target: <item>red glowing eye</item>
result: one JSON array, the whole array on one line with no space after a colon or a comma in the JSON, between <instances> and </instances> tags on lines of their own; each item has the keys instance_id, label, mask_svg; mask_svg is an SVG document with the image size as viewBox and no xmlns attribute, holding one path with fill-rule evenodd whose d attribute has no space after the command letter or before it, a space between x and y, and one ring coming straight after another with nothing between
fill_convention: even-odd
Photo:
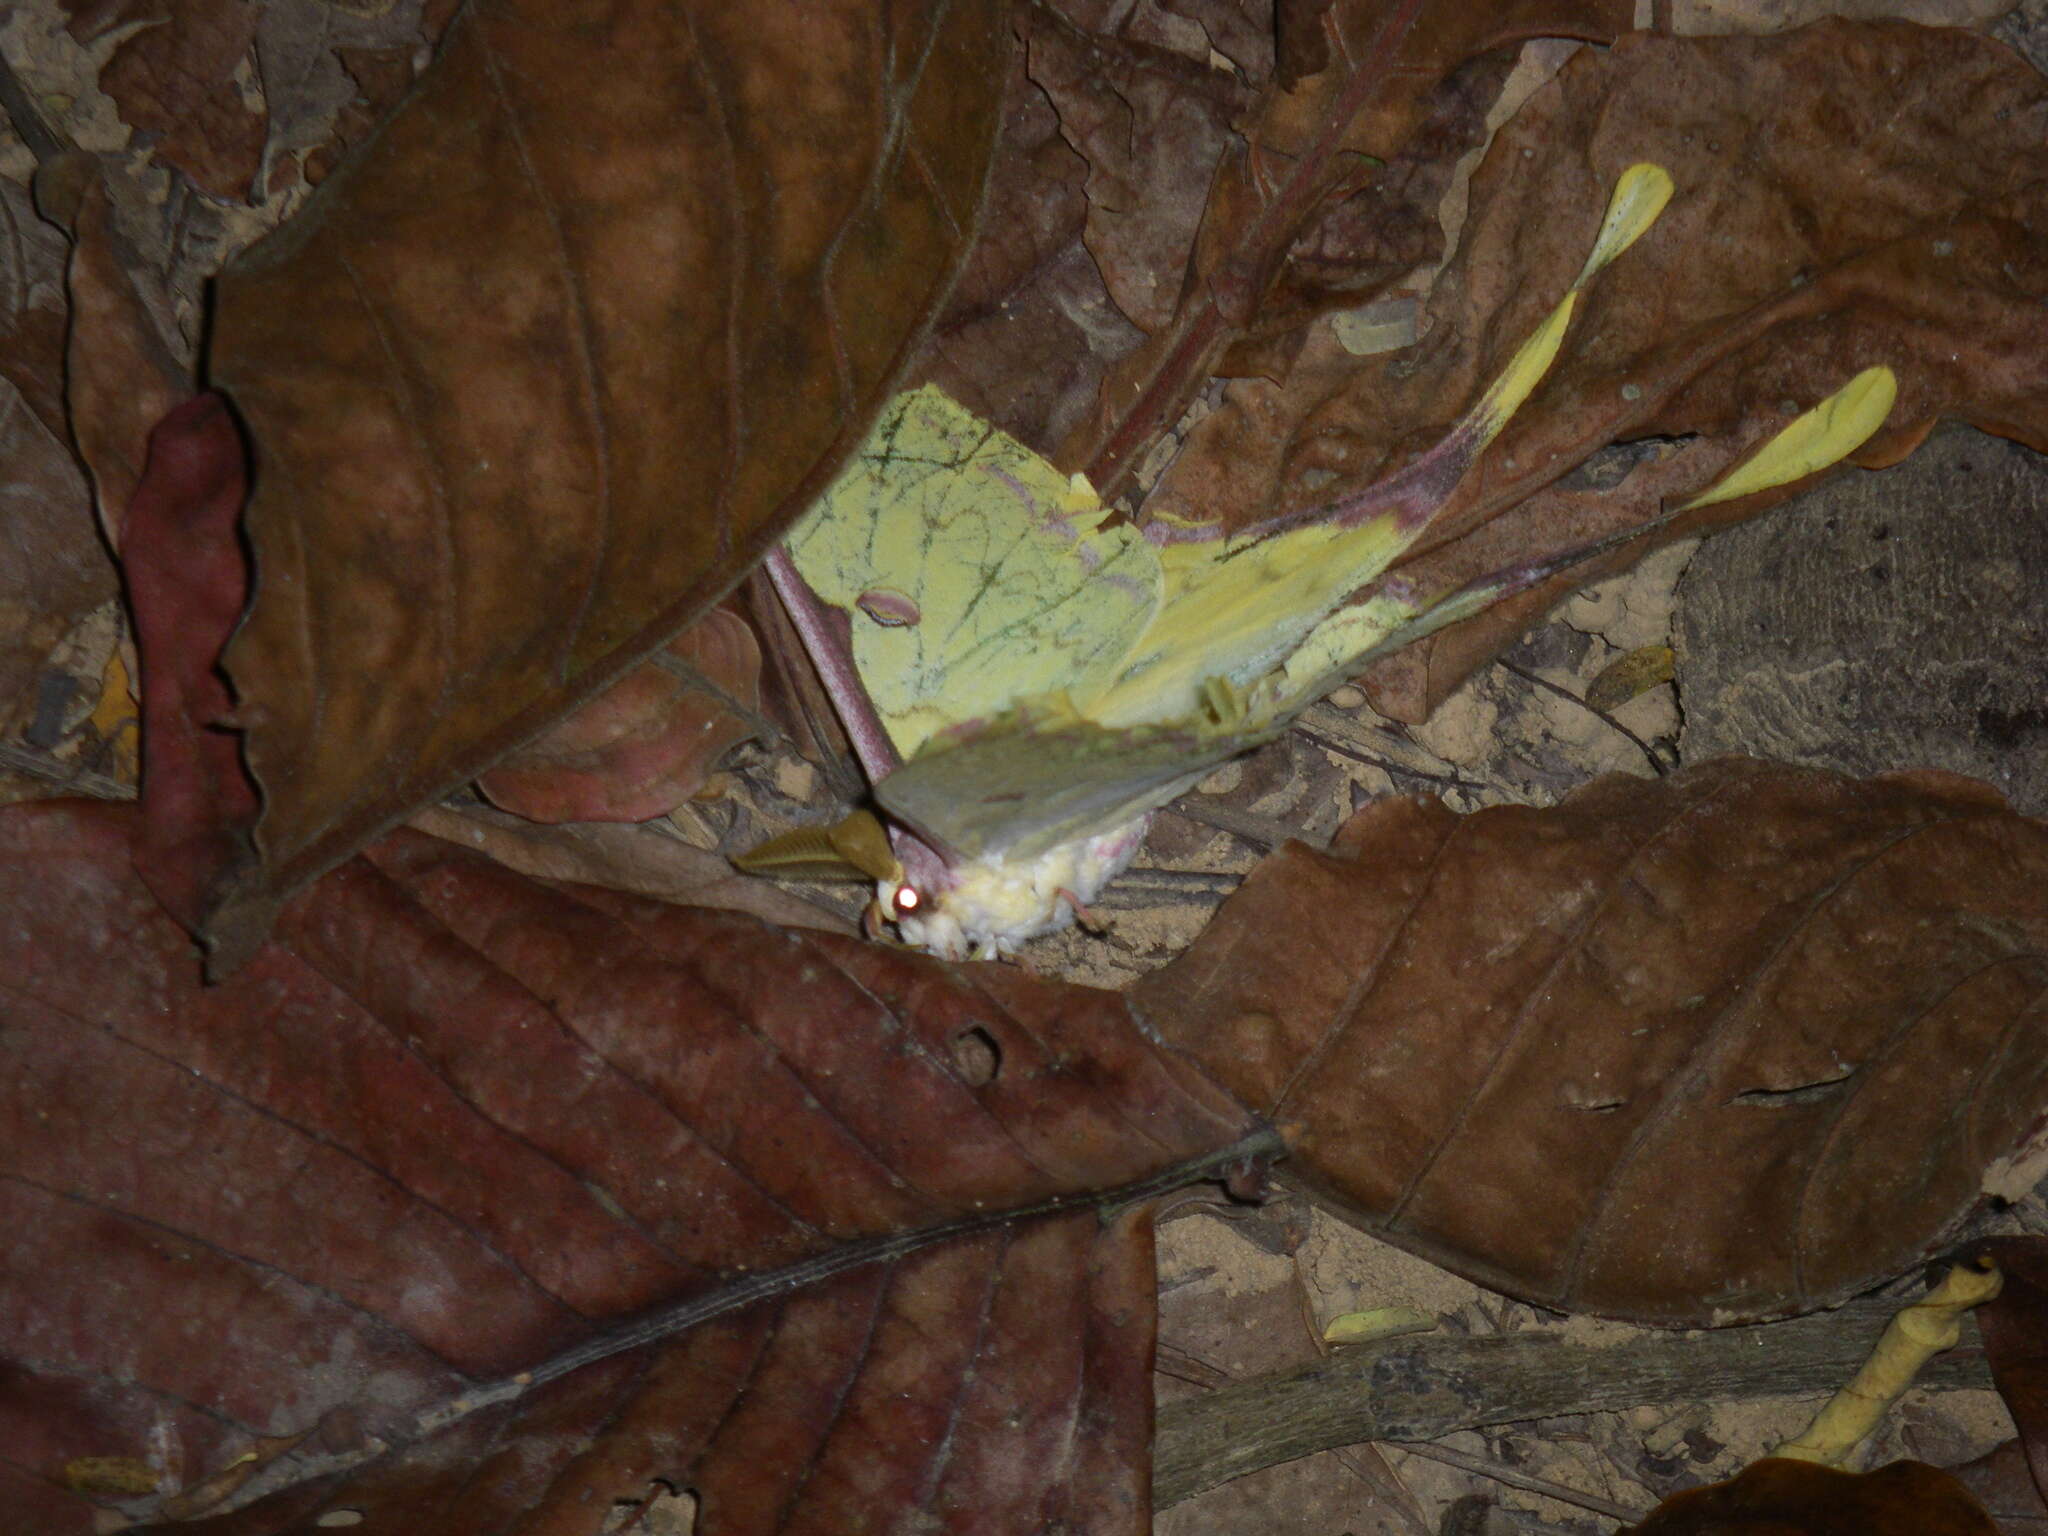
<instances>
[{"instance_id":1,"label":"red glowing eye","mask_svg":"<svg viewBox=\"0 0 2048 1536\"><path fill-rule=\"evenodd\" d=\"M900 885L893 896L893 904L896 915L900 917L913 913L922 905L922 897L914 887L907 885Z\"/></svg>"}]
</instances>

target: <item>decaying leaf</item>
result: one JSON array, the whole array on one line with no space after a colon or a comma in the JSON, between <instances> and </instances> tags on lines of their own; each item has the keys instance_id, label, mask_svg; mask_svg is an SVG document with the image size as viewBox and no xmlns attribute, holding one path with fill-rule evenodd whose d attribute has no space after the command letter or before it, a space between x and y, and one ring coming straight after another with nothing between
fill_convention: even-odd
<instances>
[{"instance_id":1,"label":"decaying leaf","mask_svg":"<svg viewBox=\"0 0 2048 1536\"><path fill-rule=\"evenodd\" d=\"M237 263L222 281L213 373L246 419L262 471L247 520L259 572L254 606L229 651L250 767L265 795L254 868L226 898L232 931L259 935L274 901L425 800L473 776L649 655L734 582L852 446L948 283L973 226L1008 28L989 0L934 0L900 15L849 2L779 11L499 1L466 9L428 77L372 142L286 229Z\"/></svg>"},{"instance_id":2,"label":"decaying leaf","mask_svg":"<svg viewBox=\"0 0 2048 1536\"><path fill-rule=\"evenodd\" d=\"M1007 88L1005 134L993 179L991 214L963 282L916 371L1021 441L1091 474L1112 498L1214 370L1284 373L1303 322L1322 308L1362 304L1440 249L1435 210L1460 156L1477 143L1518 38L1554 34L1607 40L1628 24L1628 11L1600 1L1482 8L1361 1L1282 8L1276 31L1228 0L1102 6L1085 0L1050 0L1023 10L1028 47Z\"/></svg>"},{"instance_id":3,"label":"decaying leaf","mask_svg":"<svg viewBox=\"0 0 2048 1536\"><path fill-rule=\"evenodd\" d=\"M1778 37L1667 38L1635 33L1607 52L1584 51L1499 134L1477 173L1458 257L1433 290L1422 342L1403 352L1354 359L1327 345L1280 385L1246 380L1199 427L1149 503L1154 512L1187 515L1315 504L1337 483L1380 476L1437 437L1574 269L1599 192L1623 165L1646 158L1668 167L1679 190L1656 230L1614 268L1541 390L1460 491L1441 545L1403 568L1428 590L1448 590L1485 573L1640 524L1718 475L1736 456L1864 367L1883 362L1897 373L1901 395L1889 429L1857 458L1878 465L1906 454L1941 417L1958 417L2040 447L2048 440L2048 357L2038 345L2040 305L2048 289L2048 84L2006 47L1976 35L1887 23L1826 22ZM1640 557L1641 541L1397 656L1372 675L1380 710L1414 721L1564 592ZM1566 477L1607 443L1676 438L1608 489ZM1659 542L1749 516L1785 492L1691 513L1656 532Z\"/></svg>"},{"instance_id":4,"label":"decaying leaf","mask_svg":"<svg viewBox=\"0 0 2048 1536\"><path fill-rule=\"evenodd\" d=\"M154 154L214 197L233 200L247 196L261 166L269 121L260 96L243 92L243 72L251 68L260 6L248 0L87 0L68 5L70 32L82 42L125 31L101 73L100 86L119 108L123 122L156 138Z\"/></svg>"},{"instance_id":5,"label":"decaying leaf","mask_svg":"<svg viewBox=\"0 0 2048 1536\"><path fill-rule=\"evenodd\" d=\"M1550 811L1501 806L1461 819L1431 800L1383 799L1356 816L1327 855L1294 845L1260 866L1183 959L1134 987L1138 1013L1296 1138L1288 1170L1388 1239L1498 1289L1544 1304L1672 1324L1735 1320L1822 1306L1895 1275L1939 1242L2039 1123L2048 1094L2048 827L2010 813L1987 787L1947 775L1894 775L1861 782L1730 758L1657 781L1603 778Z\"/></svg>"},{"instance_id":6,"label":"decaying leaf","mask_svg":"<svg viewBox=\"0 0 2048 1536\"><path fill-rule=\"evenodd\" d=\"M1316 16L1327 66L1266 95L1219 161L1172 316L1106 378L1093 418L1069 435L1057 458L1084 471L1107 498L1124 490L1144 451L1174 423L1231 344L1273 337L1337 303L1359 303L1430 255L1438 238L1433 213L1459 154L1480 140L1484 116L1513 58L1508 45L1543 35L1607 42L1629 26L1631 11L1613 0L1527 0L1503 8L1339 0ZM1196 520L1215 520L1213 505Z\"/></svg>"},{"instance_id":7,"label":"decaying leaf","mask_svg":"<svg viewBox=\"0 0 2048 1536\"><path fill-rule=\"evenodd\" d=\"M855 1528L867 1512L963 1518L990 1532L1145 1529L1153 1287L1148 1208L1125 1209L1103 1191L1208 1173L1245 1154L1246 1114L1185 1061L1145 1040L1116 996L986 967L970 975L880 947L596 890L541 886L436 839L401 832L324 878L285 910L277 939L226 984L202 988L188 939L128 871L130 813L76 801L0 812L0 973L9 979L1 1194L10 1238L1 1261L0 1508L37 1533L89 1532L100 1509L147 1521L212 1514L205 1532L298 1532L353 1510L365 1531L472 1532L523 1519L592 1531L611 1500L661 1477L701 1495L707 1529ZM75 1473L83 1458L128 1469L120 1488Z\"/></svg>"}]
</instances>

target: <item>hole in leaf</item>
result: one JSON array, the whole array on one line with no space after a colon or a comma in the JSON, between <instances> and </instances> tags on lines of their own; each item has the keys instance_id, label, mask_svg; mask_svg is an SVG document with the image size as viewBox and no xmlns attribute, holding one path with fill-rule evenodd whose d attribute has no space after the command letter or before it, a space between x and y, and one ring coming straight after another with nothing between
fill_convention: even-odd
<instances>
[{"instance_id":1,"label":"hole in leaf","mask_svg":"<svg viewBox=\"0 0 2048 1536\"><path fill-rule=\"evenodd\" d=\"M951 1048L954 1064L965 1082L972 1087L984 1087L995 1080L1001 1070L1001 1050L992 1034L982 1026L976 1025L963 1030L952 1039Z\"/></svg>"},{"instance_id":2,"label":"hole in leaf","mask_svg":"<svg viewBox=\"0 0 2048 1536\"><path fill-rule=\"evenodd\" d=\"M1835 1096L1854 1075L1855 1068L1844 1068L1837 1076L1785 1088L1754 1088L1740 1092L1731 1100L1732 1104L1772 1109L1798 1107L1826 1101Z\"/></svg>"},{"instance_id":3,"label":"hole in leaf","mask_svg":"<svg viewBox=\"0 0 2048 1536\"><path fill-rule=\"evenodd\" d=\"M1619 1109L1628 1102L1625 1096L1573 1081L1567 1081L1559 1084L1558 1097L1563 1107L1581 1112L1606 1113Z\"/></svg>"},{"instance_id":4,"label":"hole in leaf","mask_svg":"<svg viewBox=\"0 0 2048 1536\"><path fill-rule=\"evenodd\" d=\"M656 1478L649 1483L646 1497L615 1500L599 1536L688 1536L695 1530L701 1514L701 1499L696 1490L678 1487L667 1480Z\"/></svg>"}]
</instances>

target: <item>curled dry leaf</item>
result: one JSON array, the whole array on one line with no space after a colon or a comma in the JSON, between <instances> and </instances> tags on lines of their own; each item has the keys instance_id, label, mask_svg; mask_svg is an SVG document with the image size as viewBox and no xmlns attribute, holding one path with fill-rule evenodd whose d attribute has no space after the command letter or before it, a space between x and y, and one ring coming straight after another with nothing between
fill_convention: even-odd
<instances>
[{"instance_id":1,"label":"curled dry leaf","mask_svg":"<svg viewBox=\"0 0 2048 1536\"><path fill-rule=\"evenodd\" d=\"M437 839L402 831L326 876L286 908L275 940L224 985L201 987L189 942L129 872L129 813L78 801L0 812L0 971L8 987L0 1193L9 1240L0 1256L0 1503L23 1530L87 1533L103 1511L245 1536L341 1523L416 1536L533 1526L594 1532L610 1502L661 1478L699 1493L707 1529L854 1528L874 1513L998 1532L1145 1530L1153 1288L1148 1209L1123 1208L1132 1187L1203 1176L1274 1142L1196 1068L1145 1039L1117 996L992 968L954 969L899 951L601 891L542 886Z\"/></svg>"},{"instance_id":2,"label":"curled dry leaf","mask_svg":"<svg viewBox=\"0 0 2048 1536\"><path fill-rule=\"evenodd\" d=\"M65 332L68 313L64 287L64 243L60 231L39 217L25 192L11 182L0 181L0 461L7 469L0 491L0 524L7 554L0 561L0 739L25 733L37 741L54 730L72 697L73 681L45 669L51 653L86 615L116 595L113 567L93 528L90 492L69 450L63 393Z\"/></svg>"},{"instance_id":3,"label":"curled dry leaf","mask_svg":"<svg viewBox=\"0 0 2048 1536\"><path fill-rule=\"evenodd\" d=\"M1500 806L1461 819L1431 800L1384 799L1357 815L1325 855L1294 845L1260 866L1183 959L1134 987L1133 1007L1295 1138L1288 1169L1379 1235L1494 1287L1545 1305L1678 1325L1730 1321L1824 1306L1894 1276L1940 1242L2042 1121L2048 1079L2048 826L2011 814L1988 788L1946 774L1898 775L1862 781L1726 758L1658 781L1604 778L1550 810Z\"/></svg>"},{"instance_id":4,"label":"curled dry leaf","mask_svg":"<svg viewBox=\"0 0 2048 1536\"><path fill-rule=\"evenodd\" d=\"M1008 29L994 0L931 0L898 14L847 0L783 10L495 0L464 10L433 69L354 163L325 182L305 212L233 266L221 282L214 374L245 416L262 469L247 520L259 572L253 608L226 655L264 808L254 837L258 862L223 899L222 931L259 934L275 901L423 802L472 777L653 652L733 584L853 446L945 289L974 222Z\"/></svg>"},{"instance_id":5,"label":"curled dry leaf","mask_svg":"<svg viewBox=\"0 0 2048 1536\"><path fill-rule=\"evenodd\" d=\"M744 619L728 607L712 610L645 663L478 779L479 788L498 806L535 821L642 821L667 814L698 791L728 749L759 734L760 648Z\"/></svg>"},{"instance_id":6,"label":"curled dry leaf","mask_svg":"<svg viewBox=\"0 0 2048 1536\"><path fill-rule=\"evenodd\" d=\"M221 397L206 393L176 408L151 431L141 479L124 517L123 575L134 619L141 718L147 763L141 797L143 820L134 859L141 877L176 920L197 932L205 917L217 881L246 857L246 830L258 809L236 738L223 728L233 701L217 664L220 647L244 609L248 572L237 530L247 486L243 441Z\"/></svg>"},{"instance_id":7,"label":"curled dry leaf","mask_svg":"<svg viewBox=\"0 0 2048 1536\"><path fill-rule=\"evenodd\" d=\"M95 156L74 150L39 168L36 183L38 201L63 223L72 239L65 280L71 311L63 379L66 416L72 441L92 480L94 504L108 548L119 550L124 516L140 480L151 429L193 391L194 367L190 348L177 333L169 297L119 230L101 163Z\"/></svg>"},{"instance_id":8,"label":"curled dry leaf","mask_svg":"<svg viewBox=\"0 0 2048 1536\"><path fill-rule=\"evenodd\" d=\"M2048 282L2048 84L2006 47L1976 35L1887 23L1826 22L1784 36L1683 39L1634 34L1607 52L1584 51L1500 133L1476 175L1459 254L1432 294L1423 342L1411 350L1296 369L1285 386L1245 381L1198 427L1149 504L1154 511L1208 516L1214 507L1300 506L1327 499L1331 479L1376 478L1437 437L1571 278L1613 176L1636 160L1665 165L1678 191L1656 228L1603 276L1542 387L1461 488L1438 543L1403 567L1426 590L1446 589L1515 562L1540 558L1644 522L1867 365L1894 369L1901 393L1887 429L1856 457L1872 466L1901 458L1944 416L2048 447L2048 354L2038 344ZM1563 593L1640 558L1645 539L1398 655L1371 676L1381 711L1414 721ZM1608 489L1572 483L1566 475L1609 442L1665 437L1682 440ZM1692 513L1655 533L1660 543L1740 519L1790 494L1776 491Z\"/></svg>"}]
</instances>

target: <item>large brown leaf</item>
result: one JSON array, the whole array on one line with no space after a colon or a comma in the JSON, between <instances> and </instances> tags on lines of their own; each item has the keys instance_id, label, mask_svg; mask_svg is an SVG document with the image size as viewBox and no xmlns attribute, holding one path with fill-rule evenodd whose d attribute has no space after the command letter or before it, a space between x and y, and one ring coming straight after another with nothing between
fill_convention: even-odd
<instances>
[{"instance_id":1,"label":"large brown leaf","mask_svg":"<svg viewBox=\"0 0 2048 1536\"><path fill-rule=\"evenodd\" d=\"M224 986L201 987L190 943L128 871L129 813L76 802L45 802L0 813L0 965L7 1015L0 1149L8 1240L0 1252L0 1507L37 1533L93 1530L95 1502L146 1520L216 1512L207 1532L294 1531L357 1510L362 1531L595 1530L615 1497L639 1496L656 1476L699 1492L707 1530L853 1529L870 1516L989 1531L1145 1530L1152 1286L1148 1217L1102 1192L1218 1172L1251 1121L1200 1073L1138 1033L1117 997L993 968L953 969L905 953L599 891L541 886L436 839L401 832L327 876L286 909L275 941Z\"/></svg>"},{"instance_id":2,"label":"large brown leaf","mask_svg":"<svg viewBox=\"0 0 2048 1536\"><path fill-rule=\"evenodd\" d=\"M1865 367L1883 362L1898 374L1901 395L1888 428L1857 457L1872 466L1901 458L1944 416L2048 447L2048 352L2039 343L2048 280L2048 82L2005 46L1973 34L1892 23L1825 22L1784 36L1677 39L1635 34L1607 53L1583 52L1500 133L1476 175L1459 255L1433 291L1423 342L1402 352L1355 359L1328 344L1282 386L1247 380L1195 432L1149 504L1154 511L1200 516L1221 508L1288 508L1327 499L1333 481L1382 475L1449 425L1562 292L1583 259L1612 180L1635 160L1666 165L1678 192L1656 227L1595 283L1551 374L1460 490L1405 575L1433 591L1631 527L1712 480L1737 456ZM1404 719L1421 719L1464 675L1522 632L1559 595L1635 560L1656 543L1741 520L1790 493L1774 492L1703 510L1396 657L1373 676L1377 704ZM1613 485L1558 483L1605 444L1657 436L1690 439Z\"/></svg>"},{"instance_id":3,"label":"large brown leaf","mask_svg":"<svg viewBox=\"0 0 2048 1536\"><path fill-rule=\"evenodd\" d=\"M493 0L471 6L450 31L441 59L399 113L302 214L222 279L213 372L246 418L259 468L248 523L259 571L253 609L227 655L264 809L254 837L259 862L227 896L223 929L260 934L274 901L435 795L471 777L652 652L739 578L858 437L947 285L974 221L1008 32L996 0L939 0L886 12L851 0L783 9Z\"/></svg>"},{"instance_id":4,"label":"large brown leaf","mask_svg":"<svg viewBox=\"0 0 2048 1536\"><path fill-rule=\"evenodd\" d=\"M1289 1169L1379 1234L1496 1288L1545 1304L1675 1324L1731 1320L1826 1305L1899 1273L1943 1238L2041 1121L2048 1080L2048 826L2011 814L1984 785L1937 773L1856 780L1726 758L1656 782L1608 777L1551 810L1501 806L1461 819L1431 800L1384 799L1358 814L1326 855L1295 845L1260 866L1183 959L1133 989L1136 1011L1292 1135Z\"/></svg>"}]
</instances>

